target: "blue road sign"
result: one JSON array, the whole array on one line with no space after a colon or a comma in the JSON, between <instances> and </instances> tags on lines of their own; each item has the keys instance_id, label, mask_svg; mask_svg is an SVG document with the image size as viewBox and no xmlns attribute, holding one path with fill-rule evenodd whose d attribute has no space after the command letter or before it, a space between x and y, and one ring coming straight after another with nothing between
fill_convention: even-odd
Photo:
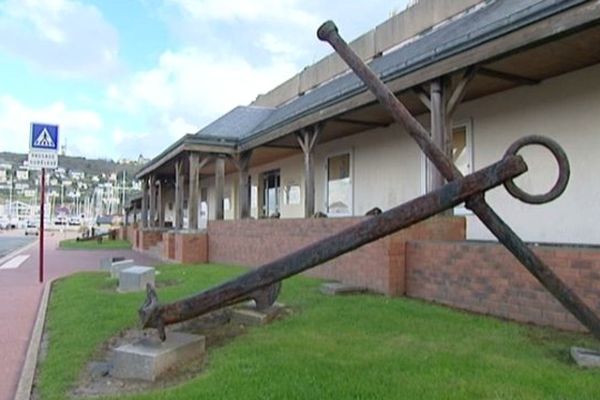
<instances>
[{"instance_id":1,"label":"blue road sign","mask_svg":"<svg viewBox=\"0 0 600 400\"><path fill-rule=\"evenodd\" d=\"M58 152L58 137L59 129L58 125L41 124L37 123L31 123L30 148L32 150L40 150Z\"/></svg>"}]
</instances>

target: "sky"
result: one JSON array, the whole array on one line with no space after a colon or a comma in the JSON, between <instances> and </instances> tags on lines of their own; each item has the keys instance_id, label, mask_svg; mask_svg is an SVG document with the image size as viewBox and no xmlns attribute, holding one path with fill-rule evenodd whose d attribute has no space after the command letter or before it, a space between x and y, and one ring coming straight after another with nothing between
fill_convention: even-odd
<instances>
[{"instance_id":1,"label":"sky","mask_svg":"<svg viewBox=\"0 0 600 400\"><path fill-rule=\"evenodd\" d=\"M27 152L30 122L52 123L60 125L60 145L66 145L66 155L116 159L155 156L186 133L194 133L237 105L245 105L331 52L329 46L316 38L316 30L324 20L333 19L348 42L406 8L407 0L91 0L0 0L0 151Z\"/></svg>"}]
</instances>

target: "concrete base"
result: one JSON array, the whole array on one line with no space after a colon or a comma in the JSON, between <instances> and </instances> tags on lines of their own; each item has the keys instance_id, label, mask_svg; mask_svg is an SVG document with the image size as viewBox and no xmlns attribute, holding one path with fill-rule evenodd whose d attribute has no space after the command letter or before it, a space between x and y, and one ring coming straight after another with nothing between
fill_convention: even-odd
<instances>
[{"instance_id":1,"label":"concrete base","mask_svg":"<svg viewBox=\"0 0 600 400\"><path fill-rule=\"evenodd\" d=\"M128 268L135 266L135 262L131 259L126 259L128 260L123 260L111 263L110 270L111 278L118 278L121 271Z\"/></svg>"},{"instance_id":2,"label":"concrete base","mask_svg":"<svg viewBox=\"0 0 600 400\"><path fill-rule=\"evenodd\" d=\"M162 342L157 338L145 338L135 343L121 346L114 350L112 376L121 379L137 379L149 381L154 381L167 371L180 364L203 357L205 353L205 336L195 335L178 332L168 332L166 341Z\"/></svg>"},{"instance_id":3,"label":"concrete base","mask_svg":"<svg viewBox=\"0 0 600 400\"><path fill-rule=\"evenodd\" d=\"M580 367L595 368L600 368L600 351L583 348L577 347L571 347L571 356Z\"/></svg>"},{"instance_id":4,"label":"concrete base","mask_svg":"<svg viewBox=\"0 0 600 400\"><path fill-rule=\"evenodd\" d=\"M240 307L232 308L231 311L231 320L235 323L251 326L256 326L268 324L280 314L284 307L281 303L275 303L270 307L261 311L256 310L252 305L246 304Z\"/></svg>"},{"instance_id":5,"label":"concrete base","mask_svg":"<svg viewBox=\"0 0 600 400\"><path fill-rule=\"evenodd\" d=\"M111 268L113 263L125 260L125 257L111 257L103 259L100 262L100 269L104 271L110 271Z\"/></svg>"},{"instance_id":6,"label":"concrete base","mask_svg":"<svg viewBox=\"0 0 600 400\"><path fill-rule=\"evenodd\" d=\"M118 292L127 292L144 291L149 282L153 287L155 283L155 269L151 267L137 266L132 267L121 270L119 274L119 283Z\"/></svg>"},{"instance_id":7,"label":"concrete base","mask_svg":"<svg viewBox=\"0 0 600 400\"><path fill-rule=\"evenodd\" d=\"M359 286L346 284L338 282L329 282L321 285L320 289L321 293L328 295L342 295L357 294L366 293L369 291L368 288Z\"/></svg>"}]
</instances>

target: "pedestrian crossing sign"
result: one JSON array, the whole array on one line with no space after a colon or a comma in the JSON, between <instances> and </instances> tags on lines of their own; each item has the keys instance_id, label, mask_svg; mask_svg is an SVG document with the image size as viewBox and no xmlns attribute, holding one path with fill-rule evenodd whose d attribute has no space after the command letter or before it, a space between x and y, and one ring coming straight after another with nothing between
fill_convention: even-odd
<instances>
[{"instance_id":1,"label":"pedestrian crossing sign","mask_svg":"<svg viewBox=\"0 0 600 400\"><path fill-rule=\"evenodd\" d=\"M59 129L58 125L43 124L37 123L31 123L30 150L39 151L58 152L58 133Z\"/></svg>"}]
</instances>

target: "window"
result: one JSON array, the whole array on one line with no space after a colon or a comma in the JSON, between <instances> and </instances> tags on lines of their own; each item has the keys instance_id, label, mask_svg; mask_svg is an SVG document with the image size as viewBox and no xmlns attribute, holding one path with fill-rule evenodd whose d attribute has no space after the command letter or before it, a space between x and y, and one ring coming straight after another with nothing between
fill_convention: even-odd
<instances>
[{"instance_id":1,"label":"window","mask_svg":"<svg viewBox=\"0 0 600 400\"><path fill-rule=\"evenodd\" d=\"M351 158L349 153L345 153L338 155L332 156L327 159L327 213L331 216L339 216L352 215L352 193L351 170Z\"/></svg>"}]
</instances>

